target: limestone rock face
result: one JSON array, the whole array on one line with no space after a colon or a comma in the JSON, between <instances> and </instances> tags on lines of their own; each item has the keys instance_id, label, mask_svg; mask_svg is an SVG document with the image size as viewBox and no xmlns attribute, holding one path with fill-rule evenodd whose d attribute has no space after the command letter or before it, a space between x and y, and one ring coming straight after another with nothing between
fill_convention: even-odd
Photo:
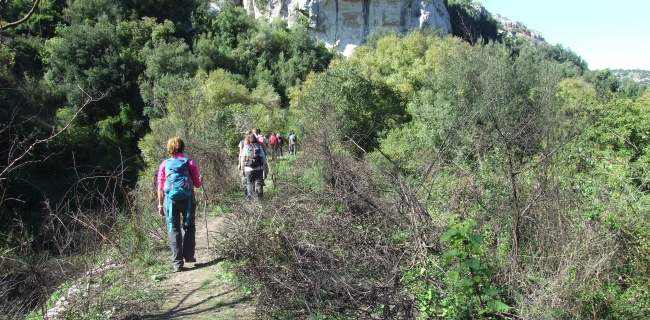
<instances>
[{"instance_id":1,"label":"limestone rock face","mask_svg":"<svg viewBox=\"0 0 650 320\"><path fill-rule=\"evenodd\" d=\"M290 26L296 23L308 23L312 36L323 41L329 46L334 48L348 57L356 46L364 44L367 35L379 27L395 28L404 33L413 28L425 28L429 27L441 29L448 33L452 32L449 14L442 0L429 0L425 1L407 0L243 0L243 7L251 14L258 18L264 16L271 21L279 17L287 20Z\"/></svg>"}]
</instances>

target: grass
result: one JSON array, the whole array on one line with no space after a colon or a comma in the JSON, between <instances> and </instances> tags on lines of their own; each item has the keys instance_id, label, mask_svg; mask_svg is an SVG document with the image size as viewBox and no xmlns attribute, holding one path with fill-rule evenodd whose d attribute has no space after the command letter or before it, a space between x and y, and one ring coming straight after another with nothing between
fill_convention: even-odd
<instances>
[{"instance_id":1,"label":"grass","mask_svg":"<svg viewBox=\"0 0 650 320\"><path fill-rule=\"evenodd\" d=\"M109 249L102 259L98 258L89 268L93 269L92 277L82 276L76 280L63 283L50 297L45 308L45 312L55 307L58 300L64 296L67 304L60 316L65 319L98 319L105 318L109 315L119 317L124 314L141 309L140 301L145 305L152 305L161 298L160 292L150 289L149 285L156 280L146 277L150 274L158 272L163 267L160 263L143 265L136 263L129 266L120 264L118 267L114 267L101 271L111 253ZM25 319L33 320L45 318L43 310L34 310ZM135 272L129 271L131 267L135 267ZM77 287L73 292L69 289L73 287Z\"/></svg>"},{"instance_id":2,"label":"grass","mask_svg":"<svg viewBox=\"0 0 650 320\"><path fill-rule=\"evenodd\" d=\"M212 279L208 278L203 280L202 281L200 287L203 288L210 286L212 283Z\"/></svg>"},{"instance_id":3,"label":"grass","mask_svg":"<svg viewBox=\"0 0 650 320\"><path fill-rule=\"evenodd\" d=\"M231 212L233 209L231 207L223 205L217 205L208 213L208 217L219 217L223 215L224 213Z\"/></svg>"},{"instance_id":4,"label":"grass","mask_svg":"<svg viewBox=\"0 0 650 320\"><path fill-rule=\"evenodd\" d=\"M219 262L219 266L218 271L215 275L217 279L224 280L232 280L236 279L234 264L231 262L227 260Z\"/></svg>"},{"instance_id":5,"label":"grass","mask_svg":"<svg viewBox=\"0 0 650 320\"><path fill-rule=\"evenodd\" d=\"M46 305L46 311L54 307L56 303L61 297L65 296L68 290L72 286L72 282L68 281L59 286L59 287L50 297ZM44 319L44 315L41 309L33 311L25 318L28 320L39 320Z\"/></svg>"}]
</instances>

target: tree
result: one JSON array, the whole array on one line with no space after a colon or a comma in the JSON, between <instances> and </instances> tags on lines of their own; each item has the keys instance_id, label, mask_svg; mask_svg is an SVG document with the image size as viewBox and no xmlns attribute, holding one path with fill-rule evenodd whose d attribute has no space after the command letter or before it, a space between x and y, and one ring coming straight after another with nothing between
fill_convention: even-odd
<instances>
[{"instance_id":1,"label":"tree","mask_svg":"<svg viewBox=\"0 0 650 320\"><path fill-rule=\"evenodd\" d=\"M145 65L130 40L119 36L118 27L107 21L102 21L95 24L86 24L66 26L60 26L57 37L47 41L44 48L47 67L45 78L58 93L66 97L70 105L74 106L79 99L74 90L69 89L80 85L92 94L101 92L107 95L101 103L86 111L84 118L89 123L93 123L108 115L114 115L119 113L119 102L128 102L133 108L141 107L138 93L137 80L144 69ZM120 41L129 41L124 44Z\"/></svg>"},{"instance_id":2,"label":"tree","mask_svg":"<svg viewBox=\"0 0 650 320\"><path fill-rule=\"evenodd\" d=\"M0 46L2 41L2 32L11 28L14 28L26 22L34 13L38 7L40 0L33 0L31 5L31 9L25 14L20 18L14 21L9 22L3 25L2 12L3 8L8 5L9 0L1 0L0 3Z\"/></svg>"},{"instance_id":3,"label":"tree","mask_svg":"<svg viewBox=\"0 0 650 320\"><path fill-rule=\"evenodd\" d=\"M620 83L618 79L610 70L607 69L603 70L588 71L585 75L585 78L591 83L593 84L599 94L604 95L608 95L619 91Z\"/></svg>"},{"instance_id":4,"label":"tree","mask_svg":"<svg viewBox=\"0 0 650 320\"><path fill-rule=\"evenodd\" d=\"M35 131L17 134L13 133L7 137L5 133L20 132L20 126L25 123L34 120L34 118L22 119L17 119L17 113L15 110L9 118L9 122L0 125L0 134L6 138L11 139L7 141L3 141L3 144L11 146L2 152L6 160L6 164L0 165L0 184L4 181L11 172L24 166L39 162L43 162L48 159L51 155L38 155L34 157L33 152L39 145L52 142L69 128L85 107L91 103L101 100L103 96L95 98L86 94L86 99L73 115L64 123L58 127L52 127L52 130L43 137L39 137L40 133Z\"/></svg>"},{"instance_id":5,"label":"tree","mask_svg":"<svg viewBox=\"0 0 650 320\"><path fill-rule=\"evenodd\" d=\"M462 0L445 0L445 5L450 15L453 35L461 38L473 45L479 43L485 44L491 41L500 41L501 37L498 31L498 23L486 10L478 11L472 6L472 1Z\"/></svg>"},{"instance_id":6,"label":"tree","mask_svg":"<svg viewBox=\"0 0 650 320\"><path fill-rule=\"evenodd\" d=\"M364 78L357 68L344 62L340 61L325 72L314 76L302 88L302 93L296 94L289 111L297 117L305 136L304 142L330 145L334 147L341 146L348 152L359 156L376 149L378 145L378 139L388 130L404 122L407 117L404 102L397 92L384 83ZM320 141L324 139L329 141Z\"/></svg>"}]
</instances>

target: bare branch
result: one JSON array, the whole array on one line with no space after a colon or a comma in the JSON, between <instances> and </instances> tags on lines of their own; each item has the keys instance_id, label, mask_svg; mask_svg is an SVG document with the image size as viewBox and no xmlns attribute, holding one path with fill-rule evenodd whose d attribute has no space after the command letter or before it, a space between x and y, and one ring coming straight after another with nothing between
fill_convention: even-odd
<instances>
[{"instance_id":1,"label":"bare branch","mask_svg":"<svg viewBox=\"0 0 650 320\"><path fill-rule=\"evenodd\" d=\"M21 19L7 24L3 26L1 26L0 30L3 31L8 29L13 28L23 23L29 19L34 13L38 6L40 2L40 0L34 0L33 5L29 12ZM4 0L2 4L6 4L8 0Z\"/></svg>"},{"instance_id":2,"label":"bare branch","mask_svg":"<svg viewBox=\"0 0 650 320\"><path fill-rule=\"evenodd\" d=\"M48 137L40 139L36 138L36 131L29 134L21 140L12 145L8 153L8 164L0 172L0 181L5 180L8 173L29 163L37 162L41 162L47 159L50 156L47 156L43 159L31 161L27 161L26 159L38 145L52 141L57 137L68 129L73 123L76 118L88 104L101 100L106 95L103 93L97 98L92 97L80 87L78 88L86 95L86 99L81 107L77 110L69 121L61 128L57 130L53 127L51 133ZM18 153L18 156L12 157L14 152ZM20 147L25 144L30 144L24 148ZM35 139L31 143L27 142L33 139ZM2 128L3 131L8 128Z\"/></svg>"}]
</instances>

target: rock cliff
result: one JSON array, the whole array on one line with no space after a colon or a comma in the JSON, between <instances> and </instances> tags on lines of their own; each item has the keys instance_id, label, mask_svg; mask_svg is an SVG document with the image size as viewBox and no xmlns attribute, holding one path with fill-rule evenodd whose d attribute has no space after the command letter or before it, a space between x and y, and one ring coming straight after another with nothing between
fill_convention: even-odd
<instances>
[{"instance_id":1,"label":"rock cliff","mask_svg":"<svg viewBox=\"0 0 650 320\"><path fill-rule=\"evenodd\" d=\"M345 55L350 55L355 47L364 44L367 35L379 27L395 28L404 33L413 28L425 28L429 27L442 29L447 33L451 33L450 17L442 0L428 0L424 1L406 0L243 0L242 5L248 12L256 17L267 17L270 21L278 17L286 19L290 26L296 23L304 23L309 25L310 32L314 38L324 41L328 46L334 48Z\"/></svg>"},{"instance_id":2,"label":"rock cliff","mask_svg":"<svg viewBox=\"0 0 650 320\"><path fill-rule=\"evenodd\" d=\"M476 14L488 14L499 23L499 33L503 34L508 37L514 40L521 38L528 39L529 42L537 43L540 42L545 42L545 40L542 33L528 28L522 23L513 21L498 14L492 14L479 2L474 2L471 6Z\"/></svg>"}]
</instances>

